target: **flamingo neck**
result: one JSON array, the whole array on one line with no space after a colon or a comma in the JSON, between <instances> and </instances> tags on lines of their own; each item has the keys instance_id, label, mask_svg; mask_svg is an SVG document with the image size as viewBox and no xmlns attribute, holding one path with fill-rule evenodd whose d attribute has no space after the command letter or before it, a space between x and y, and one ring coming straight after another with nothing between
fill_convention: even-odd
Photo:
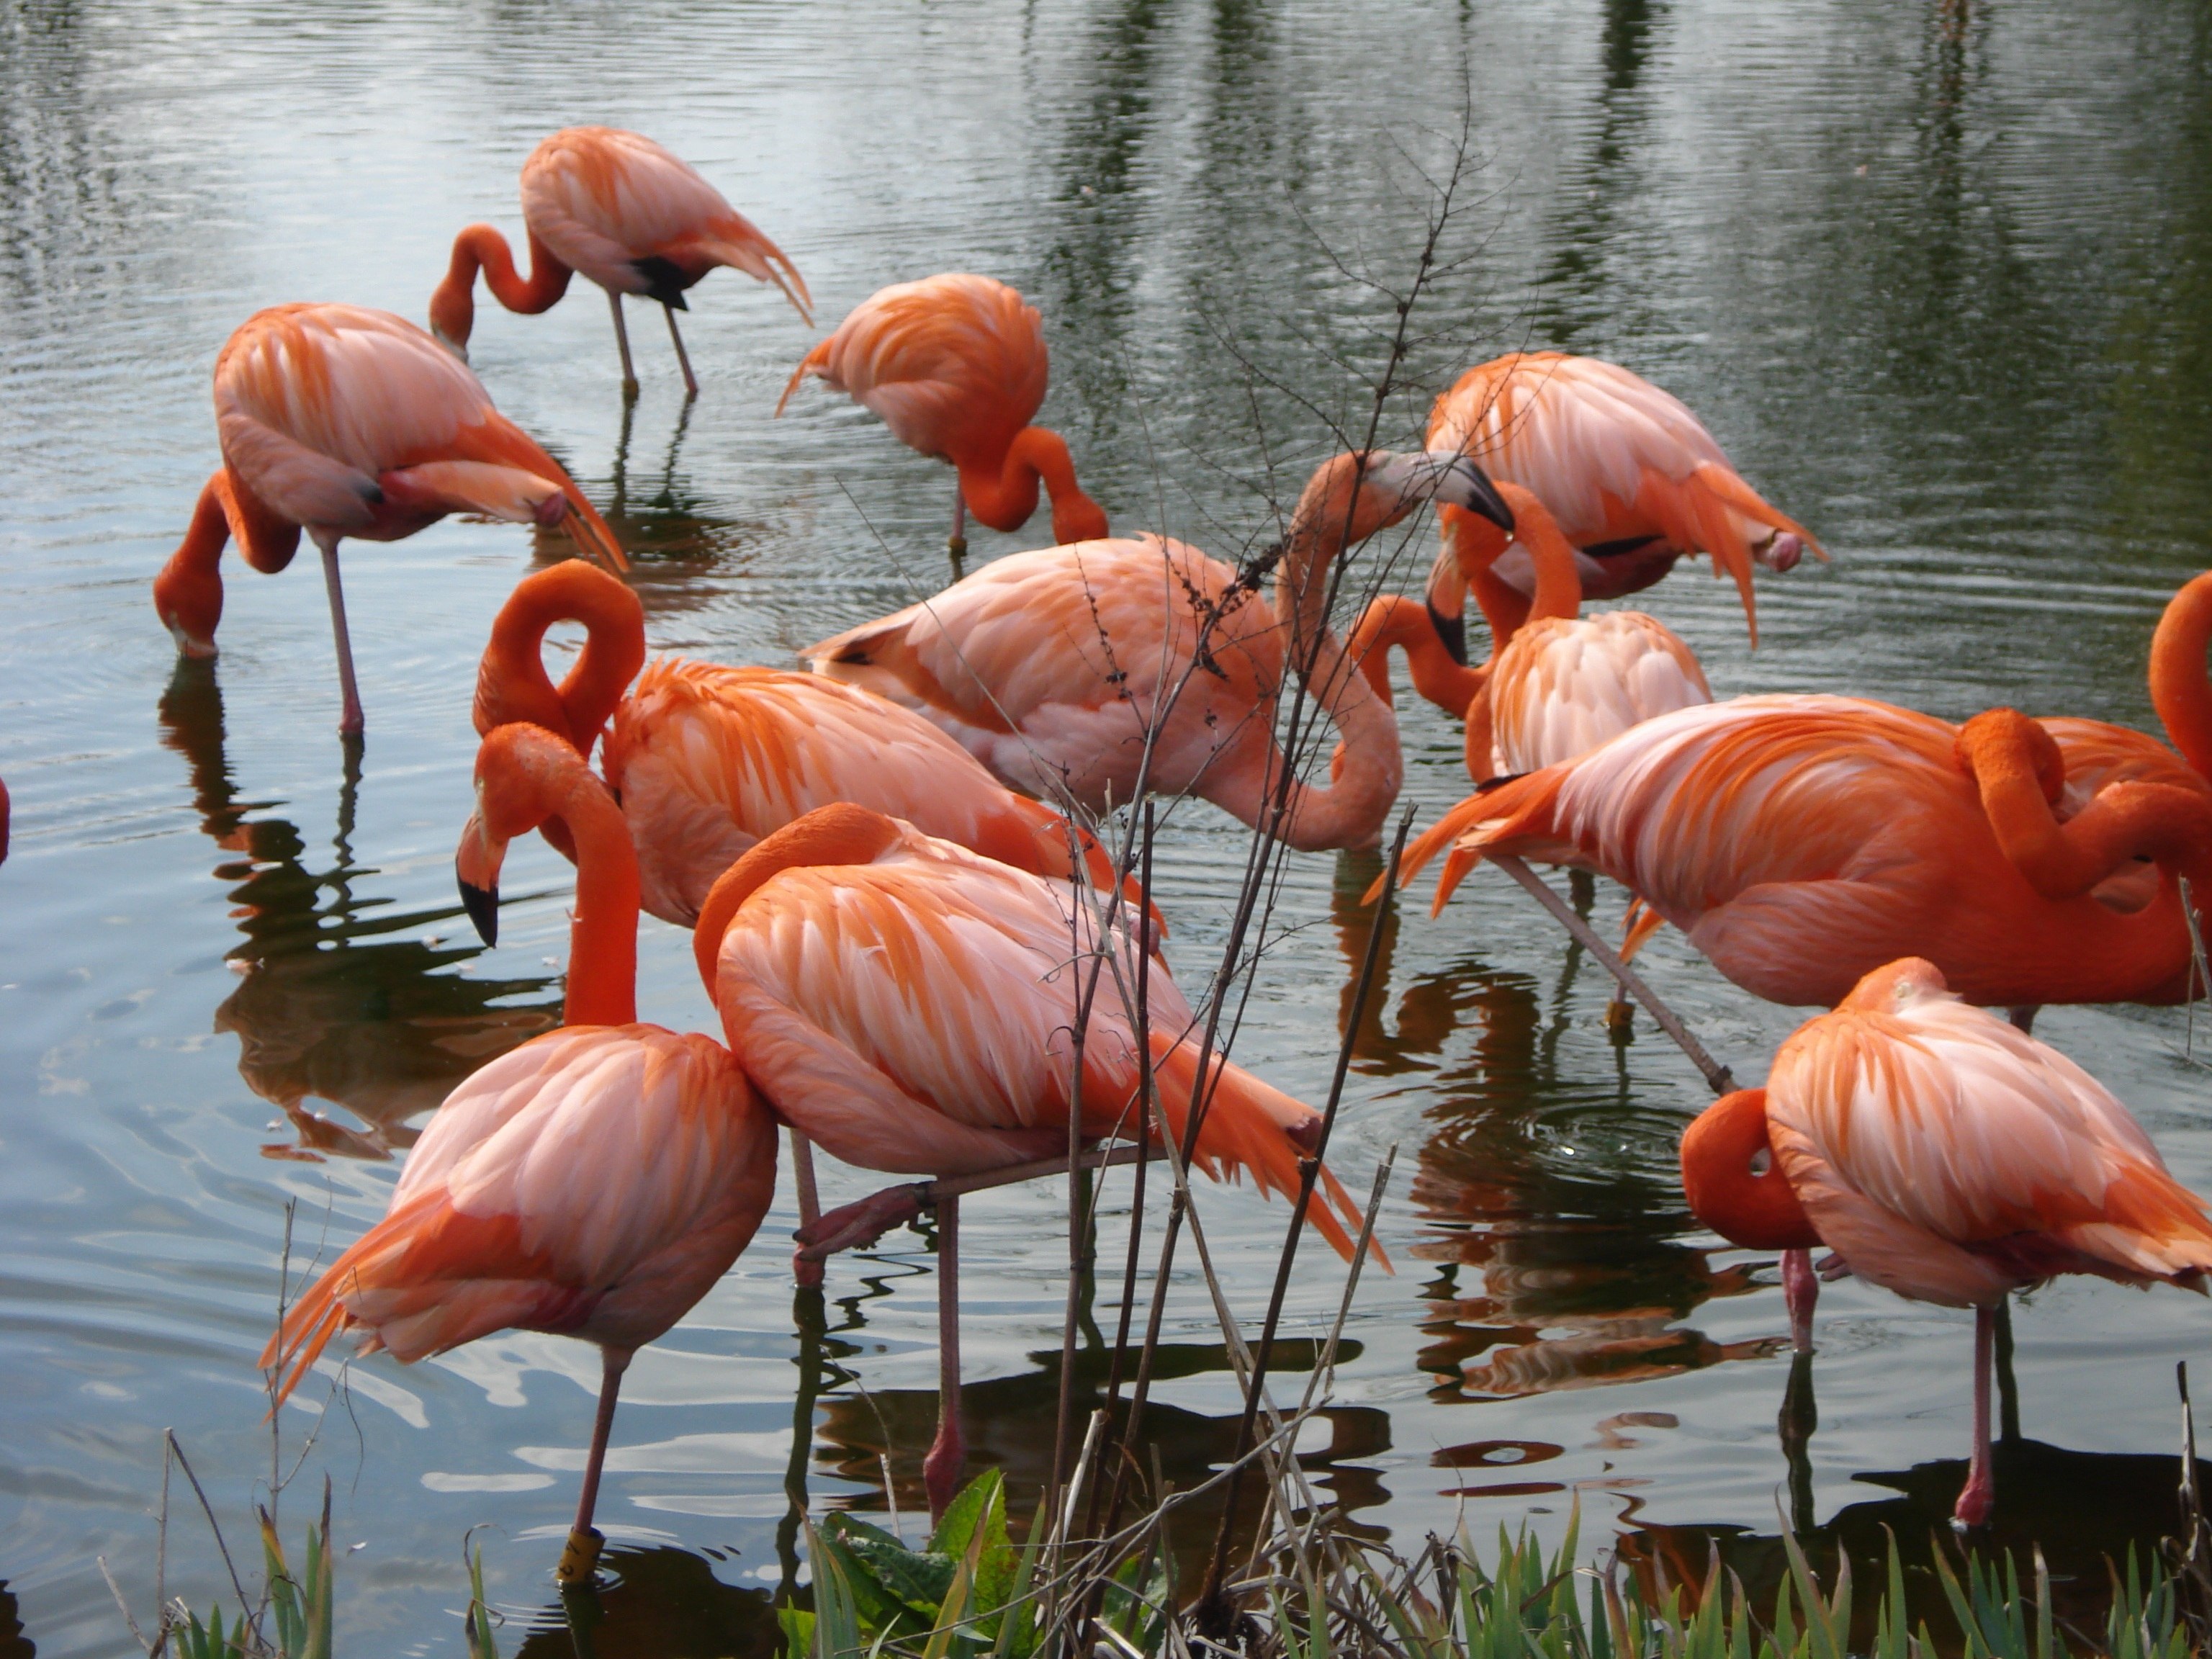
<instances>
[{"instance_id":1,"label":"flamingo neck","mask_svg":"<svg viewBox=\"0 0 2212 1659\"><path fill-rule=\"evenodd\" d=\"M1583 586L1572 546L1547 508L1534 493L1510 483L1497 481L1498 491L1514 512L1517 538L1529 551L1534 568L1535 589L1526 620L1571 619L1579 616L1583 599Z\"/></svg>"},{"instance_id":2,"label":"flamingo neck","mask_svg":"<svg viewBox=\"0 0 2212 1659\"><path fill-rule=\"evenodd\" d=\"M564 1024L625 1024L635 1022L636 939L641 886L634 846L625 818L605 787L584 769L579 759L576 781L568 789L558 815L574 842L578 873L563 1017Z\"/></svg>"},{"instance_id":3,"label":"flamingo neck","mask_svg":"<svg viewBox=\"0 0 2212 1659\"><path fill-rule=\"evenodd\" d=\"M715 995L722 939L746 899L777 874L789 869L822 866L871 864L904 838L899 824L885 815L848 803L837 803L816 809L768 836L733 862L716 881L702 905L694 931L695 961L709 996Z\"/></svg>"},{"instance_id":4,"label":"flamingo neck","mask_svg":"<svg viewBox=\"0 0 2212 1659\"><path fill-rule=\"evenodd\" d=\"M1425 605L1408 595L1380 595L1364 610L1344 649L1384 708L1392 706L1388 653L1394 647L1404 651L1414 692L1449 714L1461 717L1486 680L1485 670L1464 666L1455 660L1439 636Z\"/></svg>"},{"instance_id":5,"label":"flamingo neck","mask_svg":"<svg viewBox=\"0 0 2212 1659\"><path fill-rule=\"evenodd\" d=\"M527 279L519 275L507 240L495 228L485 223L466 227L454 240L447 275L434 293L429 311L434 331L455 349L465 348L473 327L473 284L480 269L489 289L507 310L526 314L537 314L549 309L564 295L573 273L533 233L527 234L532 269Z\"/></svg>"},{"instance_id":6,"label":"flamingo neck","mask_svg":"<svg viewBox=\"0 0 2212 1659\"><path fill-rule=\"evenodd\" d=\"M1018 432L995 466L983 461L959 462L961 494L977 520L992 528L1010 532L1019 529L1035 512L1041 483L1051 501L1054 538L1060 544L1103 538L1108 532L1105 514L1079 486L1068 447L1058 433L1031 425Z\"/></svg>"},{"instance_id":7,"label":"flamingo neck","mask_svg":"<svg viewBox=\"0 0 2212 1659\"><path fill-rule=\"evenodd\" d=\"M2212 574L2204 574L2185 584L2168 604L2153 640L2148 681L2154 704L2172 742L2199 775L2212 778L2212 677L2208 677L2206 660L2208 642L2212 642Z\"/></svg>"},{"instance_id":8,"label":"flamingo neck","mask_svg":"<svg viewBox=\"0 0 2212 1659\"><path fill-rule=\"evenodd\" d=\"M155 580L153 594L158 614L185 654L205 657L216 653L215 635L223 606L223 587L220 572L220 556L230 538L227 473L218 469L203 487L185 538Z\"/></svg>"},{"instance_id":9,"label":"flamingo neck","mask_svg":"<svg viewBox=\"0 0 2212 1659\"><path fill-rule=\"evenodd\" d=\"M1699 1115L1685 1133L1680 1151L1684 1189L1693 1213L1705 1225L1741 1247L1767 1249L1813 1249L1822 1243L1771 1147L1764 1088L1726 1094Z\"/></svg>"},{"instance_id":10,"label":"flamingo neck","mask_svg":"<svg viewBox=\"0 0 2212 1659\"><path fill-rule=\"evenodd\" d=\"M567 738L580 756L587 757L646 658L642 605L629 586L582 561L571 560L532 575L518 585L498 614L480 668L473 717L480 736L515 720L533 723ZM575 664L556 690L544 669L542 653L544 636L554 623L580 621L586 628L586 640Z\"/></svg>"}]
</instances>

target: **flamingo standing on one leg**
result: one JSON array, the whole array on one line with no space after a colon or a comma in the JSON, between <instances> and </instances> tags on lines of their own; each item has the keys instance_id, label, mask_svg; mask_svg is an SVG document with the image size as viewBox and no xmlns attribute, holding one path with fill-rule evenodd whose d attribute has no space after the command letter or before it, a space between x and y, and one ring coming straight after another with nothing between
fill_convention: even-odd
<instances>
[{"instance_id":1,"label":"flamingo standing on one leg","mask_svg":"<svg viewBox=\"0 0 2212 1659\"><path fill-rule=\"evenodd\" d=\"M1680 1152L1685 1187L1698 1218L1729 1238L1755 1248L1829 1246L1853 1273L1914 1299L1976 1309L1973 1455L1954 1515L1960 1526L1980 1526L1993 1508L1990 1401L1996 1310L2008 1293L2064 1273L2087 1273L2137 1285L2161 1279L2197 1288L2212 1263L2212 1223L2201 1200L2172 1179L2149 1139L2118 1101L2063 1055L1952 995L1932 963L1908 957L1868 974L1838 1007L1802 1025L1778 1051L1765 1088L1724 1096L1690 1126Z\"/></svg>"},{"instance_id":2,"label":"flamingo standing on one leg","mask_svg":"<svg viewBox=\"0 0 2212 1659\"><path fill-rule=\"evenodd\" d=\"M1807 548L1825 557L1808 532L1765 502L1735 471L1711 434L1680 401L1626 369L1603 361L1556 352L1513 353L1469 369L1433 406L1426 441L1431 450L1459 449L1500 482L1518 483L1544 500L1571 544L1584 598L1600 601L1640 591L1662 579L1684 555L1703 551L1736 581L1756 644L1752 567L1792 569ZM1417 673L1446 691L1445 712L1458 716L1468 703L1445 666L1465 664L1464 601L1471 587L1499 644L1527 619L1538 580L1533 550L1519 545L1490 558L1486 532L1455 509L1442 512L1443 544L1429 586L1425 617L1413 611L1395 619Z\"/></svg>"},{"instance_id":3,"label":"flamingo standing on one leg","mask_svg":"<svg viewBox=\"0 0 2212 1659\"><path fill-rule=\"evenodd\" d=\"M1196 1020L1155 955L1149 963L1149 1029L1139 1036L1106 977L1085 1025L1079 1085L1071 1038L1087 959L1102 949L1121 957L1126 983L1139 949L1119 923L1102 939L1087 906L1069 907L1066 889L975 855L875 812L842 804L822 808L767 837L729 869L709 896L693 941L702 974L746 1073L781 1116L846 1162L883 1171L942 1176L999 1169L1066 1152L1073 1110L1083 1139L1133 1135L1128 1118L1147 1057L1154 1073L1158 1133L1182 1139L1200 1082ZM1244 1169L1263 1190L1291 1193L1319 1131L1320 1115L1233 1066L1218 1060L1207 1068L1194 1158L1210 1173ZM948 1503L959 1473L957 1200L939 1205L941 1382L939 1430L924 1465L933 1515ZM1357 1210L1326 1171L1325 1191L1308 1212L1314 1224L1346 1255ZM866 1237L918 1212L911 1188L881 1197L903 1210L867 1205Z\"/></svg>"},{"instance_id":4,"label":"flamingo standing on one leg","mask_svg":"<svg viewBox=\"0 0 2212 1659\"><path fill-rule=\"evenodd\" d=\"M1300 497L1281 556L1272 611L1258 601L1255 580L1181 544L1149 537L1060 547L1002 558L925 603L823 641L805 652L817 672L861 685L924 714L1012 787L1099 811L1131 800L1139 789L1196 793L1300 849L1373 847L1404 775L1395 716L1349 663L1326 625L1330 567L1346 548L1401 520L1431 496L1510 525L1512 516L1479 469L1458 454L1374 453L1337 455L1316 471ZM1273 734L1276 704L1291 672L1310 688L1341 738L1331 786L1320 788L1285 775L1289 763Z\"/></svg>"},{"instance_id":5,"label":"flamingo standing on one leg","mask_svg":"<svg viewBox=\"0 0 2212 1659\"><path fill-rule=\"evenodd\" d=\"M260 311L233 334L216 362L214 398L224 465L204 486L185 538L154 582L155 608L186 655L211 656L224 595L218 562L225 543L234 536L249 565L271 574L289 564L304 527L322 552L343 703L340 732L355 736L364 728L337 559L340 539L400 540L454 511L479 513L512 522L566 525L580 546L621 570L628 562L607 527L557 462L499 413L477 379L421 330L391 313L337 304L293 304Z\"/></svg>"},{"instance_id":6,"label":"flamingo standing on one leg","mask_svg":"<svg viewBox=\"0 0 2212 1659\"><path fill-rule=\"evenodd\" d=\"M464 357L473 325L475 276L481 269L492 294L510 311L537 315L564 296L572 274L580 271L607 292L623 367L624 392L638 391L621 303L625 293L661 302L689 397L699 391L674 315L688 307L684 293L719 265L732 267L778 289L811 325L810 300L805 283L787 257L692 167L659 143L635 133L605 127L576 127L553 133L534 149L521 168L521 199L532 268L527 279L518 274L507 241L495 227L469 225L456 236L447 275L432 295L428 314L436 337Z\"/></svg>"},{"instance_id":7,"label":"flamingo standing on one leg","mask_svg":"<svg viewBox=\"0 0 2212 1659\"><path fill-rule=\"evenodd\" d=\"M260 1363L283 1370L280 1402L339 1331L364 1328L367 1350L387 1349L405 1364L511 1327L575 1336L602 1347L604 1377L574 1528L560 1568L564 1583L588 1576L599 1553L592 1517L621 1377L635 1350L661 1336L720 1278L750 1241L774 1195L775 1127L728 1051L708 1037L636 1023L635 1000L638 875L621 813L571 747L549 732L516 724L486 738L477 763L478 810L464 835L457 863L465 898L493 886L506 842L554 817L565 823L580 862L564 1024L487 1065L449 1096L411 1152L385 1218L346 1251L290 1309Z\"/></svg>"},{"instance_id":8,"label":"flamingo standing on one leg","mask_svg":"<svg viewBox=\"0 0 2212 1659\"><path fill-rule=\"evenodd\" d=\"M1437 901L1491 851L1593 869L1632 887L1738 985L1774 1002L1832 1006L1872 969L1908 955L1927 957L1968 1002L2023 1009L2046 1002L2179 1002L2191 994L2195 962L2179 882L2187 878L2202 921L2212 908L2212 684L2204 665L2212 632L2212 574L2187 583L2167 606L2152 645L2152 699L2183 756L2126 728L2079 720L2030 720L2010 710L1990 710L1961 727L1875 701L1826 696L1754 696L1685 709L1644 722L1581 759L1511 781L1461 802L1407 849L1412 871L1449 848Z\"/></svg>"},{"instance_id":9,"label":"flamingo standing on one leg","mask_svg":"<svg viewBox=\"0 0 2212 1659\"><path fill-rule=\"evenodd\" d=\"M1004 532L1019 530L1036 509L1040 480L1050 498L1054 540L1063 544L1108 536L1107 516L1079 487L1066 442L1057 433L1032 424L1048 386L1048 359L1040 313L1012 288L988 277L954 272L884 288L854 309L833 333L813 347L794 372L777 406L777 415L808 374L817 375L876 413L903 444L953 464L959 474L949 545L957 579L965 550L964 514Z\"/></svg>"}]
</instances>

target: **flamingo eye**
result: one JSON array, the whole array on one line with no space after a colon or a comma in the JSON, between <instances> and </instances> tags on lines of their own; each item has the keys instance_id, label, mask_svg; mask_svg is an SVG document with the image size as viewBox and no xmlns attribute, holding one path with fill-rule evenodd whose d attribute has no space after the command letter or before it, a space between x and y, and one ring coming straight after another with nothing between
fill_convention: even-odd
<instances>
[{"instance_id":1,"label":"flamingo eye","mask_svg":"<svg viewBox=\"0 0 2212 1659\"><path fill-rule=\"evenodd\" d=\"M1749 1171L1755 1177L1765 1176L1771 1170L1773 1157L1771 1148L1761 1147L1753 1153L1749 1161Z\"/></svg>"}]
</instances>

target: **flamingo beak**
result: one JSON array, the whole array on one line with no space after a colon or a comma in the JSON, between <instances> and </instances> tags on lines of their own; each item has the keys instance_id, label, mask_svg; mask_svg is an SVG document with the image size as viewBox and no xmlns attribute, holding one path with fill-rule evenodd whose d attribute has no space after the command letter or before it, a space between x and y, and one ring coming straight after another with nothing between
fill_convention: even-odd
<instances>
[{"instance_id":1,"label":"flamingo beak","mask_svg":"<svg viewBox=\"0 0 2212 1659\"><path fill-rule=\"evenodd\" d=\"M1468 586L1460 567L1455 545L1447 538L1432 567L1423 602L1432 626L1453 661L1461 667L1468 666L1466 626L1463 614Z\"/></svg>"},{"instance_id":2,"label":"flamingo beak","mask_svg":"<svg viewBox=\"0 0 2212 1659\"><path fill-rule=\"evenodd\" d=\"M1487 520L1512 537L1516 528L1513 513L1486 474L1470 458L1456 451L1425 451L1431 466L1429 492L1438 504L1459 507Z\"/></svg>"},{"instance_id":3,"label":"flamingo beak","mask_svg":"<svg viewBox=\"0 0 2212 1659\"><path fill-rule=\"evenodd\" d=\"M455 860L457 883L462 906L486 946L496 946L498 932L498 877L506 846L490 837L480 811L472 815L464 830Z\"/></svg>"}]
</instances>

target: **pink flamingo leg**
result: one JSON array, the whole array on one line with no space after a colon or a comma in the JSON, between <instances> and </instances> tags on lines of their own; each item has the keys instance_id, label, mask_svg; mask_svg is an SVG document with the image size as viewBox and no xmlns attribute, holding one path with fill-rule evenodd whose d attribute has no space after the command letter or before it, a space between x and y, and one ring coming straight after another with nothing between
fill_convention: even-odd
<instances>
[{"instance_id":1,"label":"pink flamingo leg","mask_svg":"<svg viewBox=\"0 0 2212 1659\"><path fill-rule=\"evenodd\" d=\"M593 1574L605 1539L592 1523L603 1466L617 1405L620 1380L633 1356L630 1349L604 1348L603 1381L576 1519L556 1571L556 1580L564 1585L586 1582Z\"/></svg>"},{"instance_id":2,"label":"pink flamingo leg","mask_svg":"<svg viewBox=\"0 0 2212 1659\"><path fill-rule=\"evenodd\" d=\"M1973 1425L1974 1446L1968 1476L1954 1508L1954 1524L1961 1529L1980 1527L1986 1522L1993 1509L1994 1487L1991 1467L1991 1386L1996 1314L1992 1307L1980 1306L1976 1309Z\"/></svg>"},{"instance_id":3,"label":"pink flamingo leg","mask_svg":"<svg viewBox=\"0 0 2212 1659\"><path fill-rule=\"evenodd\" d=\"M696 398L700 391L679 332L673 307L664 305L669 331L678 359L687 391L687 398Z\"/></svg>"},{"instance_id":4,"label":"pink flamingo leg","mask_svg":"<svg viewBox=\"0 0 2212 1659\"><path fill-rule=\"evenodd\" d=\"M940 1402L937 1435L924 1461L924 1474L933 1523L941 1517L956 1492L964 1460L964 1446L959 1422L960 1383L957 1267L958 1199L947 1196L938 1202L938 1270L939 1280Z\"/></svg>"},{"instance_id":5,"label":"pink flamingo leg","mask_svg":"<svg viewBox=\"0 0 2212 1659\"><path fill-rule=\"evenodd\" d=\"M635 398L639 391L639 384L635 377L619 292L610 289L608 295L623 368L623 386L625 396Z\"/></svg>"},{"instance_id":6,"label":"pink flamingo leg","mask_svg":"<svg viewBox=\"0 0 2212 1659\"><path fill-rule=\"evenodd\" d=\"M1808 1249L1790 1249L1784 1252L1781 1260L1782 1275L1790 1321L1793 1351L1798 1353L1812 1352L1812 1321L1819 1293L1819 1284Z\"/></svg>"},{"instance_id":7,"label":"pink flamingo leg","mask_svg":"<svg viewBox=\"0 0 2212 1659\"><path fill-rule=\"evenodd\" d=\"M811 1140L793 1127L789 1132L802 1236L811 1234L821 1217ZM819 1257L807 1255L803 1249L793 1252L794 1283L800 1288L819 1288L823 1282L824 1265Z\"/></svg>"},{"instance_id":8,"label":"pink flamingo leg","mask_svg":"<svg viewBox=\"0 0 2212 1659\"><path fill-rule=\"evenodd\" d=\"M338 537L319 532L314 535L322 556L341 685L343 705L340 734L345 737L359 737L365 728L365 720L357 689L337 557Z\"/></svg>"},{"instance_id":9,"label":"pink flamingo leg","mask_svg":"<svg viewBox=\"0 0 2212 1659\"><path fill-rule=\"evenodd\" d=\"M969 547L964 532L966 513L965 495L956 482L955 504L948 544L948 549L954 580L958 581L963 574L963 562Z\"/></svg>"}]
</instances>

